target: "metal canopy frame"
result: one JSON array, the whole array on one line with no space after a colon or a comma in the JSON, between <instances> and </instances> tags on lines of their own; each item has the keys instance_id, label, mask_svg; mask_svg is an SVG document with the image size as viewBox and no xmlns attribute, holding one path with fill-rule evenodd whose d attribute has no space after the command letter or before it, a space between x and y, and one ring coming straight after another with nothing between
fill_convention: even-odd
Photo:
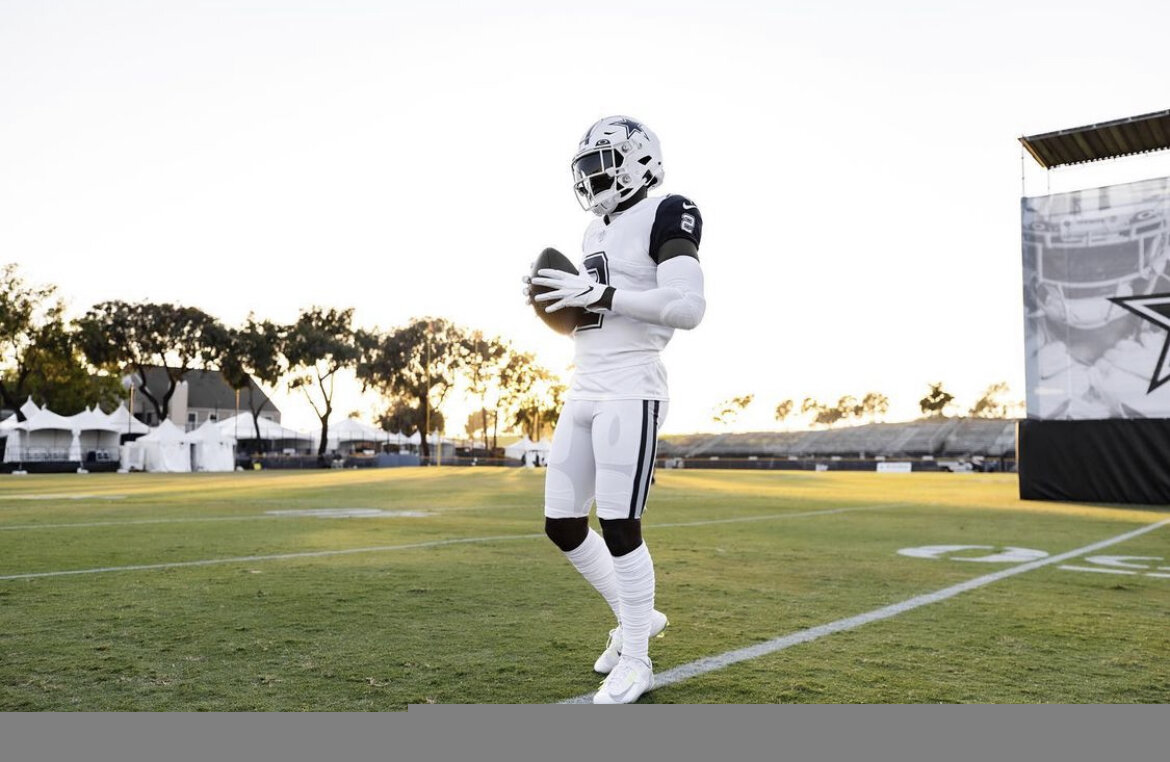
<instances>
[{"instance_id":1,"label":"metal canopy frame","mask_svg":"<svg viewBox=\"0 0 1170 762\"><path fill-rule=\"evenodd\" d=\"M1170 109L1137 116L1019 138L1022 145L1043 168L1050 169L1060 166L1098 161L1162 150L1170 148Z\"/></svg>"}]
</instances>

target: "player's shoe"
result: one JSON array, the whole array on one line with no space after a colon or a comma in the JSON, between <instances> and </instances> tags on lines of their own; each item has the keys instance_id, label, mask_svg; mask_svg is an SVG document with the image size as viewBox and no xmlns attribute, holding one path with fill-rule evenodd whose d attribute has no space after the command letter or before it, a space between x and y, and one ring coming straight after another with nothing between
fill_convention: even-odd
<instances>
[{"instance_id":1,"label":"player's shoe","mask_svg":"<svg viewBox=\"0 0 1170 762\"><path fill-rule=\"evenodd\" d=\"M593 698L593 704L627 704L635 701L654 686L652 666L649 660L643 661L639 658L626 656L619 659L618 663L602 683L600 689Z\"/></svg>"},{"instance_id":2,"label":"player's shoe","mask_svg":"<svg viewBox=\"0 0 1170 762\"><path fill-rule=\"evenodd\" d=\"M594 667L595 672L602 674L609 674L618 663L621 655L622 641L622 629L620 625L610 631L606 648L596 661ZM649 637L660 637L669 622L666 616L658 610L653 610L651 614Z\"/></svg>"}]
</instances>

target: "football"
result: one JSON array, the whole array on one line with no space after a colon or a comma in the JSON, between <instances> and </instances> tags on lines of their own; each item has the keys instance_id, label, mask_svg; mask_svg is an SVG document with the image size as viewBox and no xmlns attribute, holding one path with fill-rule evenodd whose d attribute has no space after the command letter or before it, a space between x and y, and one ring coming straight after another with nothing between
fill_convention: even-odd
<instances>
[{"instance_id":1,"label":"football","mask_svg":"<svg viewBox=\"0 0 1170 762\"><path fill-rule=\"evenodd\" d=\"M571 333L587 312L583 308L567 307L550 314L544 310L551 302L534 302L533 306L537 315L542 321L556 332L567 335ZM569 259L554 248L546 248L538 256L533 266L531 276L535 278L540 270L550 268L566 272L577 273L577 269ZM553 290L552 288L532 284L530 288L533 296Z\"/></svg>"}]
</instances>

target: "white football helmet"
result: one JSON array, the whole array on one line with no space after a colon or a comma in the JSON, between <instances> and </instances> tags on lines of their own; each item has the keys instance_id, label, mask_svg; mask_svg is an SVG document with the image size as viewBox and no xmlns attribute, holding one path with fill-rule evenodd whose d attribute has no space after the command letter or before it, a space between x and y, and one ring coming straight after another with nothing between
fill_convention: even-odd
<instances>
[{"instance_id":1,"label":"white football helmet","mask_svg":"<svg viewBox=\"0 0 1170 762\"><path fill-rule=\"evenodd\" d=\"M1080 330L1096 330L1125 317L1125 311L1109 298L1150 293L1165 272L1169 253L1166 190L1162 188L1105 188L1025 200L1022 232L1025 266L1034 277L1031 307L1061 325ZM1111 191L1130 198L1111 198Z\"/></svg>"},{"instance_id":2,"label":"white football helmet","mask_svg":"<svg viewBox=\"0 0 1170 762\"><path fill-rule=\"evenodd\" d=\"M652 189L663 182L664 172L660 144L656 135L638 121L626 116L617 115L603 118L592 125L580 142L578 150L571 163L575 191L582 208L601 216L609 214L644 187Z\"/></svg>"}]
</instances>

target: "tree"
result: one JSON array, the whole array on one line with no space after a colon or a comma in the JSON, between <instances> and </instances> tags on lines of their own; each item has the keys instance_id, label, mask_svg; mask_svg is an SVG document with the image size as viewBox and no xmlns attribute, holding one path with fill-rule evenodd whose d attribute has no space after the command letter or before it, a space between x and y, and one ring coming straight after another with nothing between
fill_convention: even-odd
<instances>
[{"instance_id":1,"label":"tree","mask_svg":"<svg viewBox=\"0 0 1170 762\"><path fill-rule=\"evenodd\" d=\"M532 439L539 441L545 429L553 427L559 415L563 397L566 387L553 372L536 362L534 354L512 350L501 367L498 385L499 391L499 409L504 419L510 421Z\"/></svg>"},{"instance_id":2,"label":"tree","mask_svg":"<svg viewBox=\"0 0 1170 762\"><path fill-rule=\"evenodd\" d=\"M930 383L928 395L919 401L920 408L924 415L939 417L945 415L945 409L953 403L954 396L942 389L942 382Z\"/></svg>"},{"instance_id":3,"label":"tree","mask_svg":"<svg viewBox=\"0 0 1170 762\"><path fill-rule=\"evenodd\" d=\"M1007 382L996 382L987 387L968 412L970 416L980 418L1010 418L1010 411L1013 405L1004 399L1010 390Z\"/></svg>"},{"instance_id":4,"label":"tree","mask_svg":"<svg viewBox=\"0 0 1170 762\"><path fill-rule=\"evenodd\" d=\"M61 415L75 414L92 405L111 407L124 395L119 379L104 373L93 374L81 355L77 338L65 322L63 301L56 297L56 286L33 286L24 281L14 263L3 267L0 285L0 402L16 411L17 420L25 419L19 405L30 396Z\"/></svg>"},{"instance_id":5,"label":"tree","mask_svg":"<svg viewBox=\"0 0 1170 762\"><path fill-rule=\"evenodd\" d=\"M810 423L815 425L818 414L824 407L819 401L811 397L807 397L802 400L801 409L801 415L810 415Z\"/></svg>"},{"instance_id":6,"label":"tree","mask_svg":"<svg viewBox=\"0 0 1170 762\"><path fill-rule=\"evenodd\" d=\"M563 403L563 396L568 387L559 382L550 372L540 376L524 395L518 398L513 420L530 439L537 441L543 439L546 430L550 432L554 429Z\"/></svg>"},{"instance_id":7,"label":"tree","mask_svg":"<svg viewBox=\"0 0 1170 762\"><path fill-rule=\"evenodd\" d=\"M879 417L883 416L888 412L889 406L889 399L883 394L875 392L869 392L863 398L860 404L862 415L868 416L872 422L876 422Z\"/></svg>"},{"instance_id":8,"label":"tree","mask_svg":"<svg viewBox=\"0 0 1170 762\"><path fill-rule=\"evenodd\" d=\"M288 328L282 348L282 353L290 375L289 390L301 388L322 425L317 456L323 457L328 445L328 422L333 410L336 374L343 369L354 367L360 359L360 337L352 328L353 308L339 309L314 306L299 313L297 321ZM318 399L314 399L311 389L316 389Z\"/></svg>"},{"instance_id":9,"label":"tree","mask_svg":"<svg viewBox=\"0 0 1170 762\"><path fill-rule=\"evenodd\" d=\"M416 401L399 398L390 400L388 406L376 419L376 423L382 428L388 431L400 432L409 437L416 432L422 433L426 423L423 410ZM432 409L430 413L430 422L432 430L445 431L445 418L440 410Z\"/></svg>"},{"instance_id":10,"label":"tree","mask_svg":"<svg viewBox=\"0 0 1170 762\"><path fill-rule=\"evenodd\" d=\"M0 285L0 401L4 406L15 410L19 420L25 420L19 406L31 395L38 373L43 373L45 364L54 362L55 340L65 335L63 302L55 297L56 286L36 286L26 283L20 275L17 264L8 264L3 267Z\"/></svg>"},{"instance_id":11,"label":"tree","mask_svg":"<svg viewBox=\"0 0 1170 762\"><path fill-rule=\"evenodd\" d=\"M75 336L68 331L63 322L56 320L41 327L34 352L38 357L25 381L27 394L56 413L67 416L76 414L93 405L111 409L126 395L119 377L105 373L92 373L81 355Z\"/></svg>"},{"instance_id":12,"label":"tree","mask_svg":"<svg viewBox=\"0 0 1170 762\"><path fill-rule=\"evenodd\" d=\"M487 449L487 434L489 425L495 427L495 419L497 415L497 411L484 408L469 414L465 425L465 431L469 437L473 440L479 435L481 435L485 444L485 449Z\"/></svg>"},{"instance_id":13,"label":"tree","mask_svg":"<svg viewBox=\"0 0 1170 762\"><path fill-rule=\"evenodd\" d=\"M488 418L497 418L500 398L500 379L512 351L511 344L497 337L487 338L479 331L473 331L465 337L464 362L464 373L467 378L469 391L480 399L481 407L477 414L481 416L480 425L474 430L482 432L484 449L494 449L496 445L494 425L492 431L491 446L488 445Z\"/></svg>"},{"instance_id":14,"label":"tree","mask_svg":"<svg viewBox=\"0 0 1170 762\"><path fill-rule=\"evenodd\" d=\"M860 417L863 411L856 398L851 395L843 395L837 402L836 407L839 413L838 419L841 420L853 417Z\"/></svg>"},{"instance_id":15,"label":"tree","mask_svg":"<svg viewBox=\"0 0 1170 762\"><path fill-rule=\"evenodd\" d=\"M791 399L787 399L780 402L775 409L775 417L778 422L783 422L794 412L794 401Z\"/></svg>"},{"instance_id":16,"label":"tree","mask_svg":"<svg viewBox=\"0 0 1170 762\"><path fill-rule=\"evenodd\" d=\"M226 334L226 343L221 352L220 369L230 387L238 393L248 388L248 408L254 420L255 439L259 449L261 437L259 418L263 410L272 401L267 395L261 394L256 382L261 382L273 389L284 375L284 343L289 329L268 320L258 321L250 313L245 323L241 328L229 330Z\"/></svg>"},{"instance_id":17,"label":"tree","mask_svg":"<svg viewBox=\"0 0 1170 762\"><path fill-rule=\"evenodd\" d=\"M540 432L550 423L555 423L560 411L560 400L565 388L551 371L537 363L534 354L512 350L501 367L498 385L499 396L498 408L502 417L513 425L518 426L533 439L540 440Z\"/></svg>"},{"instance_id":18,"label":"tree","mask_svg":"<svg viewBox=\"0 0 1170 762\"><path fill-rule=\"evenodd\" d=\"M357 377L362 382L363 390L374 388L393 404L401 402L418 411L420 428L423 432L423 457L430 457L427 434L436 429L435 415L466 365L467 344L465 332L458 326L442 318L413 318L407 326L384 333L366 335L357 367Z\"/></svg>"},{"instance_id":19,"label":"tree","mask_svg":"<svg viewBox=\"0 0 1170 762\"><path fill-rule=\"evenodd\" d=\"M818 425L831 426L839 421L845 413L840 403L836 405L826 405L813 398L809 397L802 400L801 414L811 414L811 425Z\"/></svg>"},{"instance_id":20,"label":"tree","mask_svg":"<svg viewBox=\"0 0 1170 762\"><path fill-rule=\"evenodd\" d=\"M138 381L137 388L153 406L160 420L168 418L170 401L180 380L190 370L217 362L226 341L226 329L213 317L197 308L163 303L108 301L94 306L76 323L82 349L88 361L99 368L133 373ZM146 371L152 367L161 367L165 373L168 385L161 395L147 386Z\"/></svg>"},{"instance_id":21,"label":"tree","mask_svg":"<svg viewBox=\"0 0 1170 762\"><path fill-rule=\"evenodd\" d=\"M728 425L732 424L747 407L750 406L754 399L754 394L741 395L743 396L732 397L719 403L714 409L713 420L717 423Z\"/></svg>"}]
</instances>

